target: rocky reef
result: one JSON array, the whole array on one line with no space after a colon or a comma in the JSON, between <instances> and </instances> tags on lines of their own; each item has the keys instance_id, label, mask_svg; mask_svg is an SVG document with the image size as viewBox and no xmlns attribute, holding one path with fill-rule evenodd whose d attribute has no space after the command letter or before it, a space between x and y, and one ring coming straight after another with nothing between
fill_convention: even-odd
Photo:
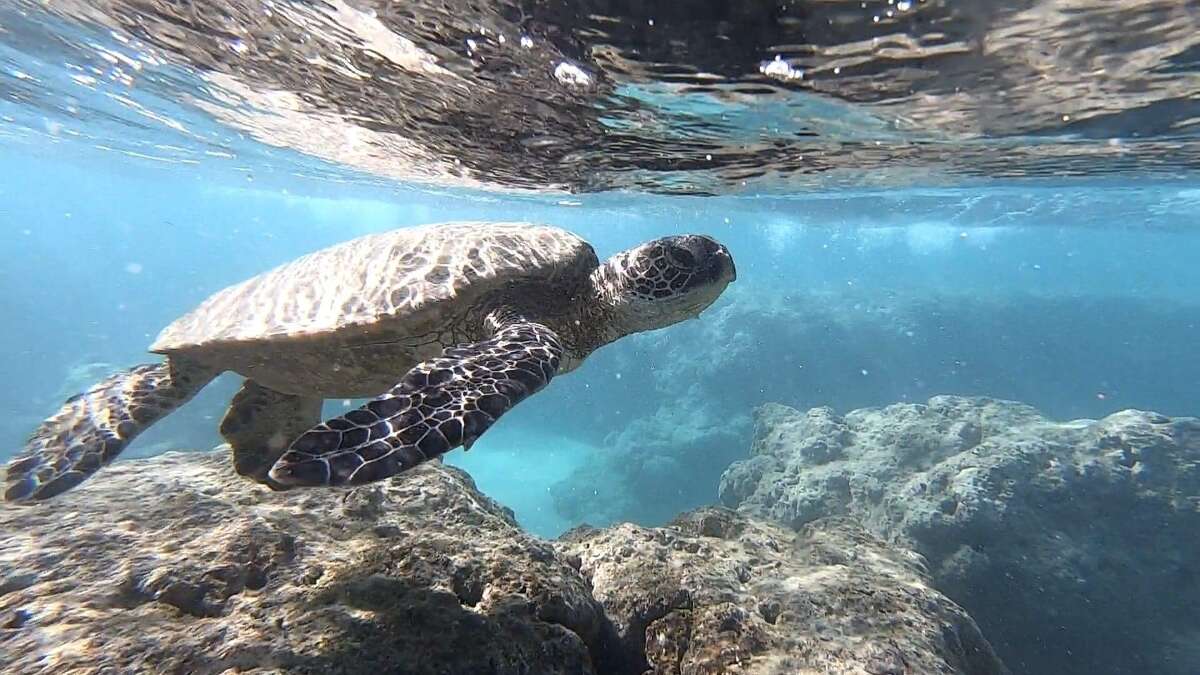
<instances>
[{"instance_id":1,"label":"rocky reef","mask_svg":"<svg viewBox=\"0 0 1200 675\"><path fill-rule=\"evenodd\" d=\"M918 555L882 542L846 520L817 520L796 533L723 508L687 513L669 527L649 529L626 525L604 530L581 528L555 543L522 533L507 509L478 492L466 473L434 462L382 484L351 490L317 490L274 493L234 476L225 452L195 452L116 462L94 480L48 504L0 509L0 656L9 673L363 673L716 674L736 667L744 673L950 673L986 675L1006 672L969 616L929 585Z\"/></svg>"},{"instance_id":2,"label":"rocky reef","mask_svg":"<svg viewBox=\"0 0 1200 675\"><path fill-rule=\"evenodd\" d=\"M938 396L923 404L900 404L837 415L829 407L800 411L773 403L757 409L751 457L729 467L721 481L721 500L743 513L777 520L796 529L832 514L848 515L885 540L913 548L927 559L935 586L970 611L1005 661L1019 673L1153 673L1176 675L1195 672L1200 580L1195 573L1200 547L1194 534L1200 527L1200 420L1129 410L1097 420L1052 422L1027 405L993 399Z\"/></svg>"},{"instance_id":3,"label":"rocky reef","mask_svg":"<svg viewBox=\"0 0 1200 675\"><path fill-rule=\"evenodd\" d=\"M645 528L627 523L603 530L581 527L564 535L565 550L577 561L612 623L620 653L636 660L623 664L626 672L718 674L723 673L816 674L1007 673L974 622L962 610L928 585L920 555L884 543L848 519L824 519L805 526L797 533L726 509L706 508L684 514L664 528Z\"/></svg>"},{"instance_id":4,"label":"rocky reef","mask_svg":"<svg viewBox=\"0 0 1200 675\"><path fill-rule=\"evenodd\" d=\"M476 672L480 664L492 664L491 672L580 673L591 669L590 651L597 645L604 616L581 577L546 543L521 534L508 512L475 490L462 472L433 466L377 489L274 494L234 476L225 453L173 453L150 459L118 462L85 486L50 504L0 511L0 556L7 574L0 584L0 659L22 672L131 672L208 673L280 669L297 673Z\"/></svg>"}]
</instances>

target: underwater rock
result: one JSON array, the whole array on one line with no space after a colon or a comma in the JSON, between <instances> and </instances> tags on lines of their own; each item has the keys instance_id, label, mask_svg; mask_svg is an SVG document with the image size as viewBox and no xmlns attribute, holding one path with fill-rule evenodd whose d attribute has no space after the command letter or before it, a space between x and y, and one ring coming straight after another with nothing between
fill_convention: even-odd
<instances>
[{"instance_id":1,"label":"underwater rock","mask_svg":"<svg viewBox=\"0 0 1200 675\"><path fill-rule=\"evenodd\" d=\"M169 454L113 464L98 478L49 503L0 509L0 657L7 673L332 673L618 675L723 673L738 663L745 673L791 673L804 666L832 673L950 673L982 675L1005 672L967 614L926 584L918 556L873 537L846 521L823 520L797 534L725 509L702 509L657 530L624 525L607 530L578 529L553 544L521 532L508 510L477 491L466 473L434 462L389 481L351 490L312 490L277 493L235 476L226 451Z\"/></svg>"},{"instance_id":2,"label":"underwater rock","mask_svg":"<svg viewBox=\"0 0 1200 675\"><path fill-rule=\"evenodd\" d=\"M476 490L464 472L437 464L408 471L403 479L349 491L329 490L274 493L235 475L226 452L173 453L149 459L116 462L99 478L43 506L0 508L0 660L8 673L154 672L159 673L281 672L296 673L589 673L604 617L582 578L548 543L522 533L508 511Z\"/></svg>"},{"instance_id":3,"label":"underwater rock","mask_svg":"<svg viewBox=\"0 0 1200 675\"><path fill-rule=\"evenodd\" d=\"M854 674L953 673L982 675L1008 673L967 613L928 585L919 555L886 544L847 519L826 519L806 525L797 533L727 509L705 508L682 515L665 528L646 529L629 523L602 530L580 527L563 536L560 548L577 561L613 622L618 649L625 655L622 672L685 675L731 673L763 674L806 673Z\"/></svg>"},{"instance_id":4,"label":"underwater rock","mask_svg":"<svg viewBox=\"0 0 1200 675\"><path fill-rule=\"evenodd\" d=\"M827 407L802 412L775 404L758 408L751 458L731 465L722 479L721 500L744 513L771 518L796 528L828 514L852 516L877 535L911 547L927 558L936 587L967 608L1009 666L1029 673L1195 673L1195 661L1177 656L1200 628L1195 609L1200 603L1195 564L1200 555L1200 461L1200 420L1129 410L1100 419L1055 423L1024 404L991 399L938 396L924 405L900 404L837 415Z\"/></svg>"}]
</instances>

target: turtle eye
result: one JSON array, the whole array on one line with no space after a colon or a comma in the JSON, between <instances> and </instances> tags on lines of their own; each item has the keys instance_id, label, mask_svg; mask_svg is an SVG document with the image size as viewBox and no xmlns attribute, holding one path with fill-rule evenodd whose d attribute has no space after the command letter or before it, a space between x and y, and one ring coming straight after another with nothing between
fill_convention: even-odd
<instances>
[{"instance_id":1,"label":"turtle eye","mask_svg":"<svg viewBox=\"0 0 1200 675\"><path fill-rule=\"evenodd\" d=\"M688 268L693 268L696 264L695 256L690 251L683 247L677 246L669 246L667 249L667 254L673 264L679 267Z\"/></svg>"}]
</instances>

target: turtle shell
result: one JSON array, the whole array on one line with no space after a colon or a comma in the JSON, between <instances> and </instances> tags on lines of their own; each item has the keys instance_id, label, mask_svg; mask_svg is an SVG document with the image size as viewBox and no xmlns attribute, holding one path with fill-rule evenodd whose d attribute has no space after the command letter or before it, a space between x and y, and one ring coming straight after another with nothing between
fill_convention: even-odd
<instances>
[{"instance_id":1,"label":"turtle shell","mask_svg":"<svg viewBox=\"0 0 1200 675\"><path fill-rule=\"evenodd\" d=\"M571 292L598 264L595 252L586 241L562 229L528 223L506 222L454 222L406 228L361 237L304 256L216 293L164 329L149 349L160 353L295 343L322 337L369 337L386 324L388 336L403 335L405 325L424 330L463 315L480 297L505 288L539 283Z\"/></svg>"}]
</instances>

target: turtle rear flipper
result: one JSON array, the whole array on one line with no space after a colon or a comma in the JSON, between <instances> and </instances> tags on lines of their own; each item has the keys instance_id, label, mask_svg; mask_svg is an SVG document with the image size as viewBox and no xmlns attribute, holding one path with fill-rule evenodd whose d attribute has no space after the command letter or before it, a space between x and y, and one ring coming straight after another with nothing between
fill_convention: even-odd
<instances>
[{"instance_id":1,"label":"turtle rear flipper","mask_svg":"<svg viewBox=\"0 0 1200 675\"><path fill-rule=\"evenodd\" d=\"M247 379L232 401L220 425L220 434L230 444L236 472L275 489L282 488L267 477L267 472L287 448L289 443L320 422L323 399L318 397L297 396L276 391L264 386L252 379Z\"/></svg>"},{"instance_id":2,"label":"turtle rear flipper","mask_svg":"<svg viewBox=\"0 0 1200 675\"><path fill-rule=\"evenodd\" d=\"M320 424L297 438L270 471L270 479L289 486L358 485L389 477L461 446L469 448L500 416L522 400L545 387L557 372L563 350L557 335L544 325L517 319L501 325L492 338L480 342L447 348L440 357L417 365L386 394L353 411Z\"/></svg>"},{"instance_id":3,"label":"turtle rear flipper","mask_svg":"<svg viewBox=\"0 0 1200 675\"><path fill-rule=\"evenodd\" d=\"M22 452L7 465L5 501L26 502L51 498L77 485L112 460L142 431L183 404L216 376L216 371L183 359L170 359L164 363L142 365L114 374L86 391L67 400L56 414L42 422L27 442Z\"/></svg>"}]
</instances>

